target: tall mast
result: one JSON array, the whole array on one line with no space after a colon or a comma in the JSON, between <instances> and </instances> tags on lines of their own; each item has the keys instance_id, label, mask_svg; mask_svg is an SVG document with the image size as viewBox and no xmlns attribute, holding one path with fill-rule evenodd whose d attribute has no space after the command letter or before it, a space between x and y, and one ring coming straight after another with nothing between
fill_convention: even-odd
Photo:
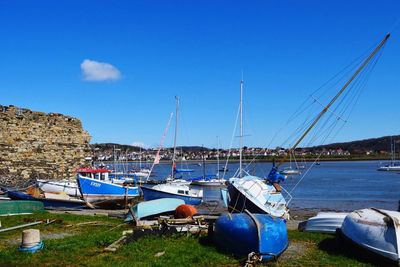
<instances>
[{"instance_id":1,"label":"tall mast","mask_svg":"<svg viewBox=\"0 0 400 267\"><path fill-rule=\"evenodd\" d=\"M219 136L217 136L217 176L219 177L220 162L219 161Z\"/></svg>"},{"instance_id":2,"label":"tall mast","mask_svg":"<svg viewBox=\"0 0 400 267\"><path fill-rule=\"evenodd\" d=\"M363 62L360 66L351 77L345 84L341 89L324 108L318 115L314 121L307 129L289 151L289 154L292 153L311 130L318 122L321 118L329 109L332 105L335 102L348 86L358 75L362 70L370 61L382 47L386 42L390 36L390 33L388 33L379 44L368 57ZM277 166L278 167L283 164L283 162L287 159L287 155L285 155L282 160L281 160Z\"/></svg>"},{"instance_id":3,"label":"tall mast","mask_svg":"<svg viewBox=\"0 0 400 267\"><path fill-rule=\"evenodd\" d=\"M175 96L176 104L176 108L175 125L174 142L174 148L172 162L172 171L171 169L172 175L171 174L173 180L174 178L174 168L176 165L176 144L177 136L178 126L178 122L179 112L178 114L179 108L179 97L177 96Z\"/></svg>"},{"instance_id":4,"label":"tall mast","mask_svg":"<svg viewBox=\"0 0 400 267\"><path fill-rule=\"evenodd\" d=\"M240 139L239 158L239 176L241 179L242 175L242 163L243 145L243 82L243 76L242 79L240 83Z\"/></svg>"}]
</instances>

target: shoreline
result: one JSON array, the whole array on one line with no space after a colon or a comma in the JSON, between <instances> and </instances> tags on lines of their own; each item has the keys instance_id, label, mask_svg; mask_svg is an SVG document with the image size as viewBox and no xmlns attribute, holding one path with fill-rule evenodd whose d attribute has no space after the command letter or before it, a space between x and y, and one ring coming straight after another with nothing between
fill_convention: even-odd
<instances>
[{"instance_id":1,"label":"shoreline","mask_svg":"<svg viewBox=\"0 0 400 267\"><path fill-rule=\"evenodd\" d=\"M321 158L317 161L321 162L328 162L347 161L351 162L358 161L375 161L390 162L390 159L384 158ZM259 159L249 160L243 159L242 162L245 163L256 162L254 163L265 162L273 162L275 159L275 162L279 162L282 158L277 158L273 159ZM197 160L187 160L179 162L179 164L183 164L187 163L191 164L204 163L201 159ZM139 163L140 161L116 161L117 164L128 163ZM171 164L173 160L161 160L159 164ZM316 161L315 159L305 159L297 162L304 162L311 163ZM94 160L94 162L99 163L114 163L114 161L106 161ZM239 163L239 159L230 159L228 164L233 163ZM226 162L226 159L220 159L220 166L224 166ZM206 160L206 164L209 163L217 163L217 160L211 159L213 160ZM142 165L151 164L154 162L152 161L142 161Z\"/></svg>"}]
</instances>

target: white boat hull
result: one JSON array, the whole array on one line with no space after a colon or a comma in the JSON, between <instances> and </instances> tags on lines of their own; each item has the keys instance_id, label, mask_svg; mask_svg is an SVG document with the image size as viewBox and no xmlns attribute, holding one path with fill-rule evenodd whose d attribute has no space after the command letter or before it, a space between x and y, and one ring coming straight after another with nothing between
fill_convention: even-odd
<instances>
[{"instance_id":1,"label":"white boat hull","mask_svg":"<svg viewBox=\"0 0 400 267\"><path fill-rule=\"evenodd\" d=\"M246 176L242 178L231 178L229 181L228 191L230 196L229 207L232 211L241 212L246 209L253 213L264 213L269 214L275 217L289 218L289 211L284 198L281 193L276 190L273 185L268 185L258 178L253 176Z\"/></svg>"},{"instance_id":2,"label":"white boat hull","mask_svg":"<svg viewBox=\"0 0 400 267\"><path fill-rule=\"evenodd\" d=\"M224 179L212 179L208 180L199 180L193 181L192 180L191 185L206 186L224 186L226 182L226 180Z\"/></svg>"},{"instance_id":3,"label":"white boat hull","mask_svg":"<svg viewBox=\"0 0 400 267\"><path fill-rule=\"evenodd\" d=\"M400 171L400 166L382 166L378 168L378 171L392 171L397 172L395 171Z\"/></svg>"},{"instance_id":4,"label":"white boat hull","mask_svg":"<svg viewBox=\"0 0 400 267\"><path fill-rule=\"evenodd\" d=\"M70 196L77 197L81 196L78 185L76 182L69 181L67 180L56 181L52 181L37 179L37 183L39 187L43 192L52 193L61 193L63 192Z\"/></svg>"},{"instance_id":5,"label":"white boat hull","mask_svg":"<svg viewBox=\"0 0 400 267\"><path fill-rule=\"evenodd\" d=\"M341 233L348 239L369 251L394 261L399 262L400 258L399 250L400 240L400 212L374 209L367 209L357 210L346 216L341 228Z\"/></svg>"},{"instance_id":6,"label":"white boat hull","mask_svg":"<svg viewBox=\"0 0 400 267\"><path fill-rule=\"evenodd\" d=\"M348 214L348 213L325 212L320 212L315 216L310 218L306 221L300 223L299 226L299 230L310 232L331 233L335 233L337 228L341 228L341 226L345 218Z\"/></svg>"}]
</instances>

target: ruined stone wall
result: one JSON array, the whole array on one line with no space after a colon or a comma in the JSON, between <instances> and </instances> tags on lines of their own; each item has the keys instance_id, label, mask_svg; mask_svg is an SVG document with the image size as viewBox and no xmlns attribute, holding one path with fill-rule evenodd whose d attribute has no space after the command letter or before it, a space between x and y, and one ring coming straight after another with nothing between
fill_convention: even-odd
<instances>
[{"instance_id":1,"label":"ruined stone wall","mask_svg":"<svg viewBox=\"0 0 400 267\"><path fill-rule=\"evenodd\" d=\"M35 112L27 109L23 109L12 106L0 106L0 185L21 185L32 179L39 178L51 179L70 178L74 177L76 169L80 167L87 166L89 162L84 159L91 156L91 151L89 146L90 136L82 127L80 120L72 117L62 115L62 114Z\"/></svg>"}]
</instances>

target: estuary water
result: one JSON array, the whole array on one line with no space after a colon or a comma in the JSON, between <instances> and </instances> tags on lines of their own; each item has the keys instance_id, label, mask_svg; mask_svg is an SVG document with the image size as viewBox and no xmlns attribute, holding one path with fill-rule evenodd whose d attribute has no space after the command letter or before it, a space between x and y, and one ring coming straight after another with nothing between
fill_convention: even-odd
<instances>
[{"instance_id":1,"label":"estuary water","mask_svg":"<svg viewBox=\"0 0 400 267\"><path fill-rule=\"evenodd\" d=\"M281 184L287 192L284 193L285 198L289 203L290 209L325 210L350 211L361 208L372 207L394 210L399 209L400 191L400 173L376 171L380 162L376 161L334 161L332 162L321 162L320 165L313 165L310 169L311 163L306 163L306 168L302 170L302 174L298 175L290 176ZM260 177L266 177L273 163L265 162L260 163L244 164L248 173L256 175ZM199 166L195 163L191 162L190 163L178 164L177 168L187 168L195 170L189 174L183 174L183 178L188 178L202 176L204 171L203 166ZM153 179L163 179L170 173L171 168L170 164L160 164L155 166ZM206 188L204 190L204 196L205 200L220 200L220 188ZM240 164L231 162L228 166L229 171L225 174L225 178L228 179L233 176ZM217 165L214 163L207 163L205 169L206 174L213 174L217 173ZM130 169L138 163L117 164L118 169ZM220 173L221 178L224 173Z\"/></svg>"}]
</instances>

